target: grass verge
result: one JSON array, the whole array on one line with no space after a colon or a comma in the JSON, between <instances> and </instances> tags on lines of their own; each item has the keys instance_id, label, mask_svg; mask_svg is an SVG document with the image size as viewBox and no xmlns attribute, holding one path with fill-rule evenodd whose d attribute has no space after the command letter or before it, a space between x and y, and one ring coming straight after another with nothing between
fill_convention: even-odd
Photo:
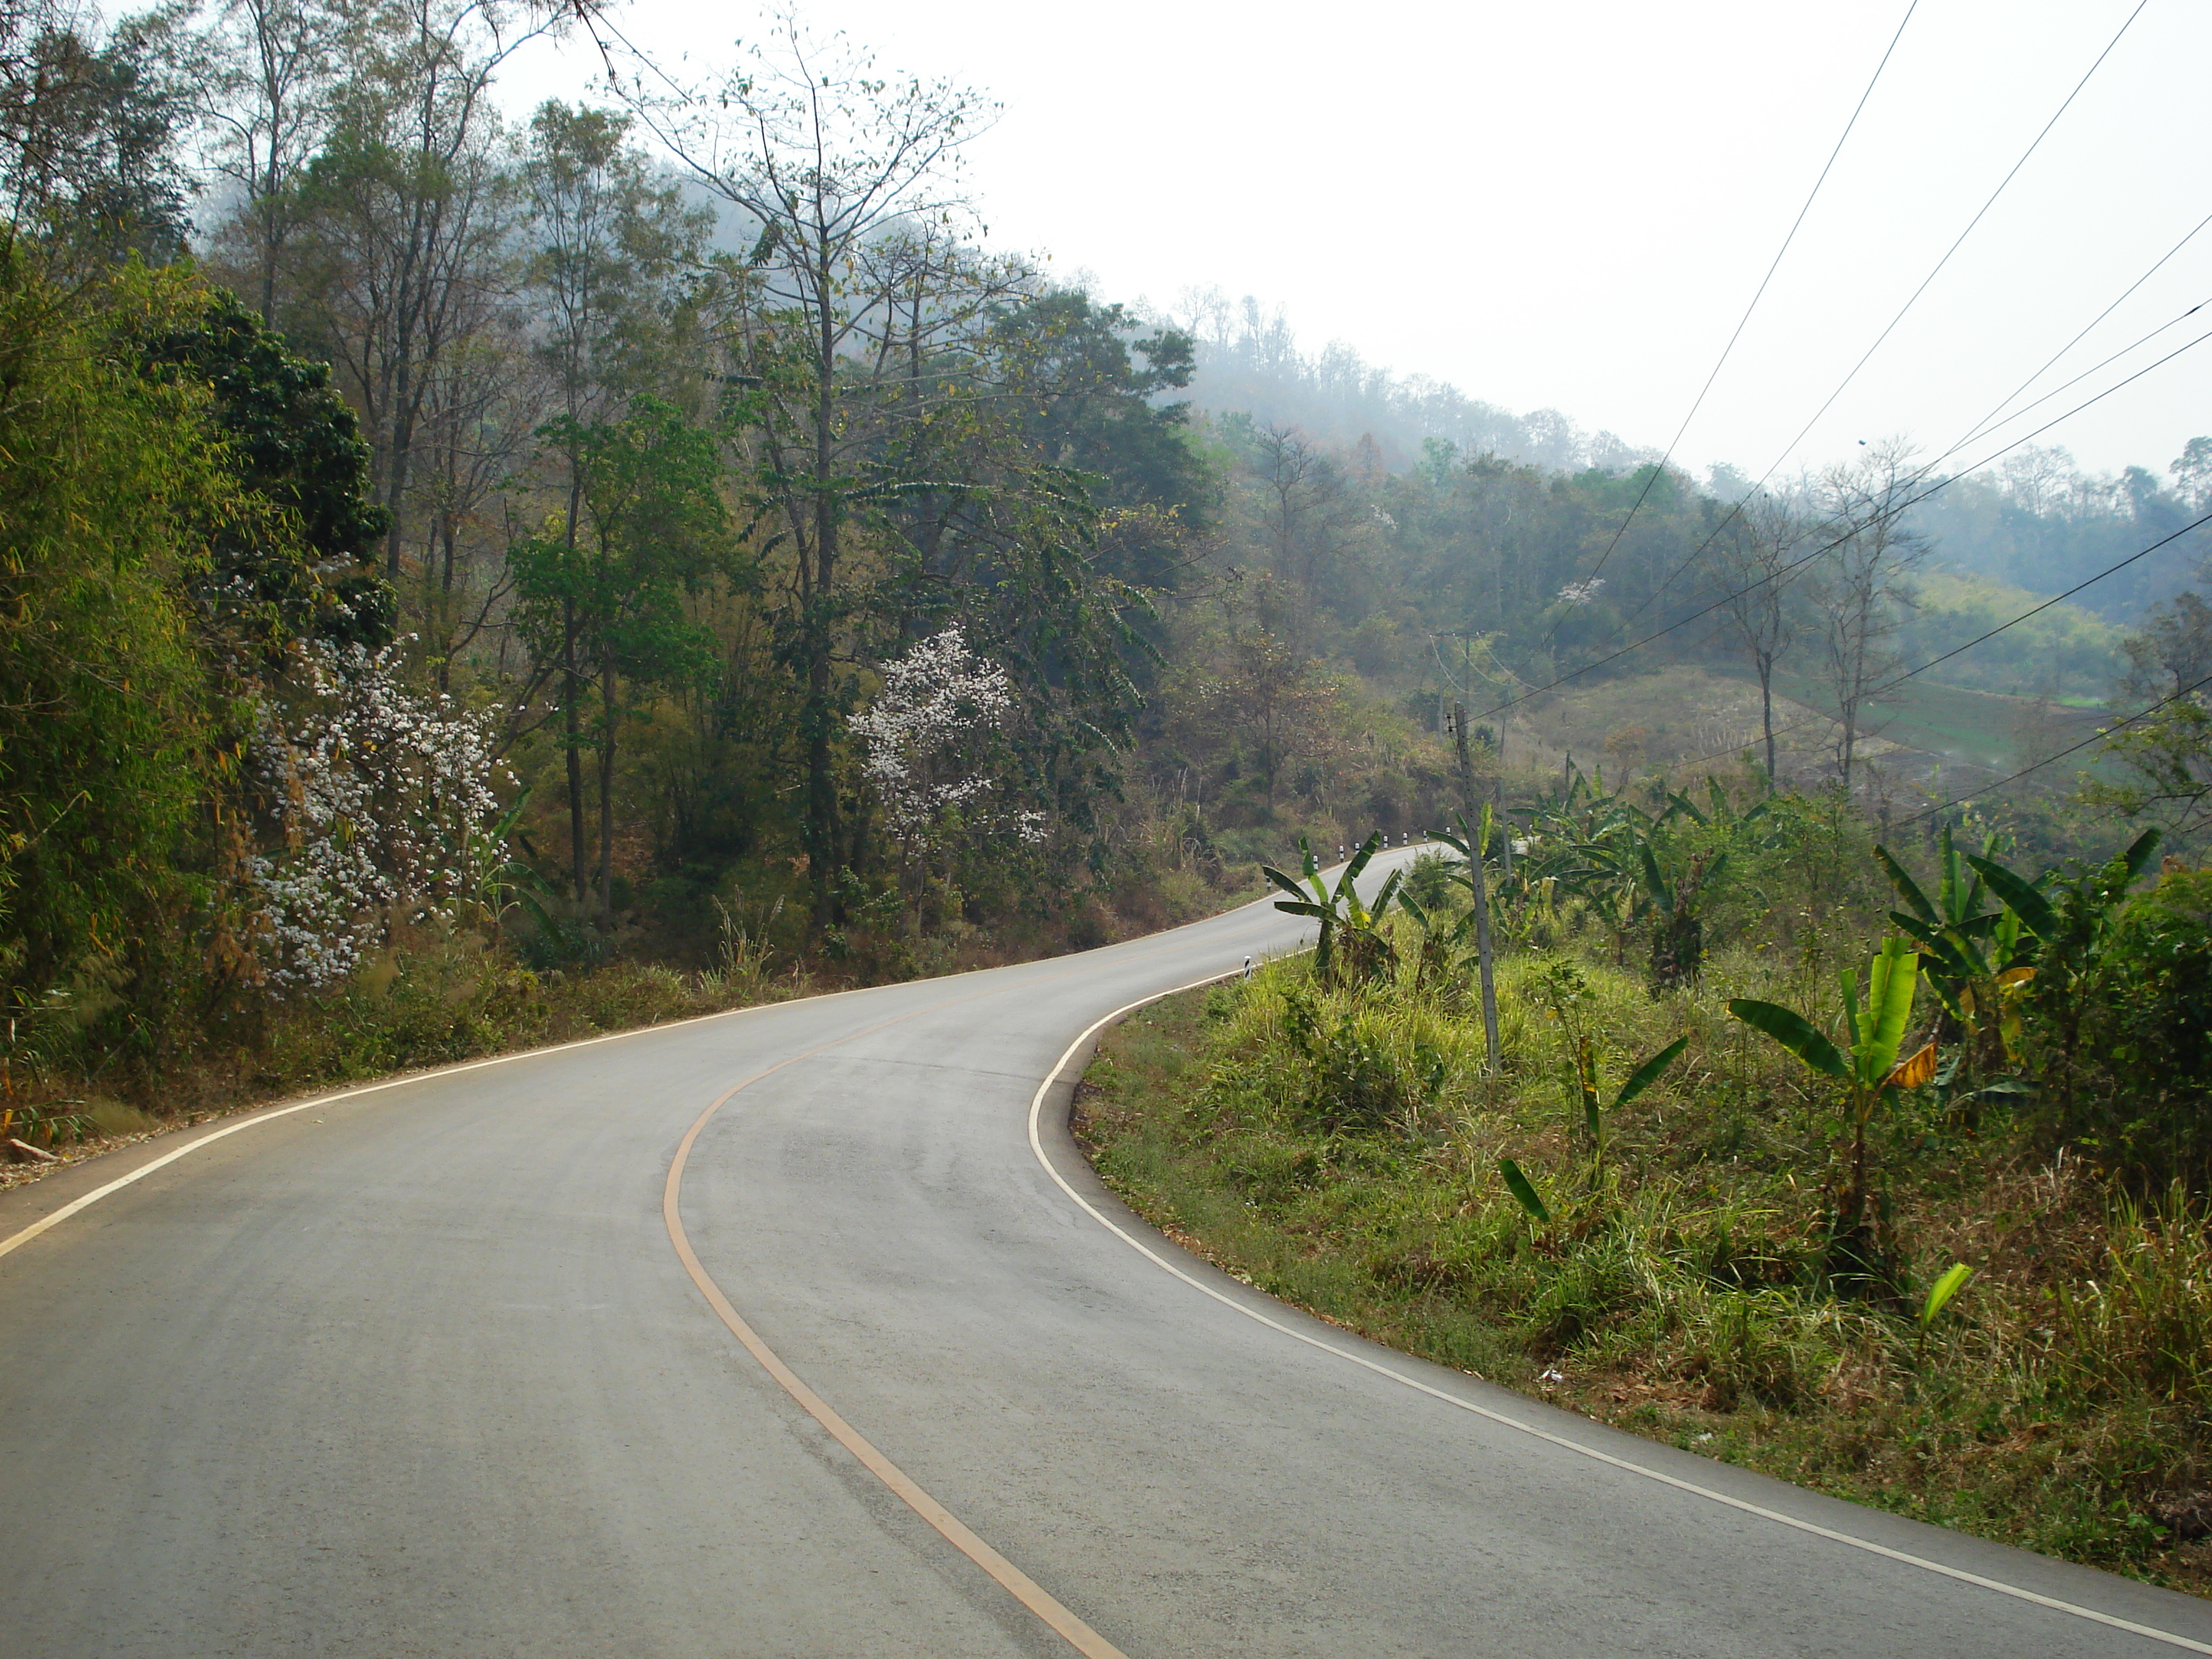
<instances>
[{"instance_id":1,"label":"grass verge","mask_svg":"<svg viewBox=\"0 0 2212 1659\"><path fill-rule=\"evenodd\" d=\"M2074 1166L2033 1167L1927 1123L1899 1123L1884 1145L1887 1224L1905 1278L1928 1281L1954 1259L1977 1267L1970 1291L1925 1333L1910 1307L1838 1294L1819 1278L1820 1119L1717 1010L1729 988L1655 1000L1629 979L1585 963L1577 1020L1611 1052L1644 1053L1680 1034L1692 1040L1682 1065L1613 1125L1609 1166L1582 1170L1554 1073L1566 1034L1544 1010L1545 963L1526 957L1507 964L1505 1076L1482 1079L1465 1010L1312 987L1303 963L1276 964L1251 982L1191 993L1139 1012L1108 1035L1078 1094L1075 1131L1106 1182L1155 1225L1259 1288L1364 1335L1643 1435L1902 1515L2203 1595L2212 1593L2212 1495L2206 1492L2212 1257L2201 1217L2180 1205L2130 1206ZM1540 1225L1506 1193L1496 1170L1510 1153L1551 1191L1558 1224Z\"/></svg>"}]
</instances>

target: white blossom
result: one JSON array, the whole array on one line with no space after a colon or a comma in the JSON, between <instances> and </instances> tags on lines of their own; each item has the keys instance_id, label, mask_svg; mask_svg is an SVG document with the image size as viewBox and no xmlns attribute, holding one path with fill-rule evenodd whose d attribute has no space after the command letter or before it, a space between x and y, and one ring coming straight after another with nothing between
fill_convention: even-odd
<instances>
[{"instance_id":1,"label":"white blossom","mask_svg":"<svg viewBox=\"0 0 2212 1659\"><path fill-rule=\"evenodd\" d=\"M1587 580L1571 583L1559 590L1557 596L1559 600L1573 605L1583 605L1592 602L1605 585L1603 578L1593 578Z\"/></svg>"},{"instance_id":2,"label":"white blossom","mask_svg":"<svg viewBox=\"0 0 2212 1659\"><path fill-rule=\"evenodd\" d=\"M376 652L319 643L309 647L294 697L263 704L247 760L283 845L249 860L249 878L259 902L272 984L282 988L320 989L352 974L392 917L446 916L456 902L474 896L507 855L493 830L501 812L493 784L502 770L493 754L489 722L443 696L423 697L401 684L398 646Z\"/></svg>"},{"instance_id":3,"label":"white blossom","mask_svg":"<svg viewBox=\"0 0 2212 1659\"><path fill-rule=\"evenodd\" d=\"M935 844L954 816L974 817L996 784L981 763L981 754L1015 704L1012 683L1004 667L969 650L961 626L954 624L883 667L883 686L870 709L850 716L848 725L863 745L862 773L882 805L885 830L913 853ZM1007 827L1022 841L1043 840L1046 819L1041 811L1014 813Z\"/></svg>"}]
</instances>

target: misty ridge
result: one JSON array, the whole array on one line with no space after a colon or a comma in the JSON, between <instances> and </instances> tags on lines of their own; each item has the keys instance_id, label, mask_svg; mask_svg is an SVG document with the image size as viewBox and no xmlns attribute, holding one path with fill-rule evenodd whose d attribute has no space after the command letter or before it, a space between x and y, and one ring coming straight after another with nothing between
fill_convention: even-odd
<instances>
[{"instance_id":1,"label":"misty ridge","mask_svg":"<svg viewBox=\"0 0 2212 1659\"><path fill-rule=\"evenodd\" d=\"M1130 310L1149 324L1186 331L1195 343L1195 371L1184 396L1209 416L1245 415L1262 426L1293 427L1324 450L1396 473L1487 455L1551 473L1623 477L1662 463L1662 452L1602 429L1593 433L1555 407L1516 413L1419 372L1405 374L1370 363L1343 340L1307 353L1283 309L1211 287L1187 289L1169 308L1138 302ZM2118 474L2085 472L2063 446L2021 445L1992 466L1960 477L1936 468L1925 481L1937 491L1910 509L1911 526L1931 544L1935 568L2040 595L2064 590L2212 508L2212 445L2198 438L2163 466L2130 465ZM2075 604L2113 623L2130 623L2188 586L2211 543L2201 531L2084 592ZM1699 479L1678 463L1669 464L1680 486L1733 506L1752 495L1759 482L1737 466L1718 461ZM1765 487L1785 491L1791 481L1775 479Z\"/></svg>"}]
</instances>

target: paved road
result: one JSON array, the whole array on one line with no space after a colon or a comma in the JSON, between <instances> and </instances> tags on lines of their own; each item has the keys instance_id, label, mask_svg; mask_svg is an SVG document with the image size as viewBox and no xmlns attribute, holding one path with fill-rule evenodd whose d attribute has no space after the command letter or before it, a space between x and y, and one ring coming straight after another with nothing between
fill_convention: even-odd
<instances>
[{"instance_id":1,"label":"paved road","mask_svg":"<svg viewBox=\"0 0 2212 1659\"><path fill-rule=\"evenodd\" d=\"M2212 1651L2212 1606L1839 1504L1610 1431L1305 1321L1172 1250L1103 1194L1066 1140L1064 1084L1048 1091L1033 1151L1030 1103L1073 1038L1113 1009L1295 942L1288 921L1261 905L1164 936L1048 963L775 1007L412 1080L258 1123L161 1168L0 1257L0 1651L7 1659L293 1655L780 1659L1025 1655L1231 1656L2125 1656ZM0 1200L0 1237L159 1152L174 1141L70 1171ZM671 1229L663 1212L672 1162L693 1129ZM2092 1620L2092 1613L2187 1639L2185 1646Z\"/></svg>"}]
</instances>

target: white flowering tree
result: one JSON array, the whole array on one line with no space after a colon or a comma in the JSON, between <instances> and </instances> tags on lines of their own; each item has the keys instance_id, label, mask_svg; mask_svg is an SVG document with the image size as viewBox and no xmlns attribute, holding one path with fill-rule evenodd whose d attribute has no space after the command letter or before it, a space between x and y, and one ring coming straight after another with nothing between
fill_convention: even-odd
<instances>
[{"instance_id":1,"label":"white flowering tree","mask_svg":"<svg viewBox=\"0 0 2212 1659\"><path fill-rule=\"evenodd\" d=\"M884 832L902 848L910 887L933 851L951 854L961 838L988 829L1031 843L1045 837L1045 814L1012 808L1005 800L1000 772L1005 757L1004 730L1016 704L1012 682L1003 666L971 651L959 624L918 643L883 668L883 685L870 708L849 717L848 726L862 745L862 774L879 805Z\"/></svg>"},{"instance_id":2,"label":"white flowering tree","mask_svg":"<svg viewBox=\"0 0 2212 1659\"><path fill-rule=\"evenodd\" d=\"M448 919L457 906L478 897L507 856L496 829L501 811L495 785L506 776L493 751L489 722L443 695L417 694L401 683L398 646L380 650L310 643L285 699L263 704L247 761L275 845L249 860L248 874L258 906L269 982L281 991L323 989L355 972L394 920Z\"/></svg>"}]
</instances>

